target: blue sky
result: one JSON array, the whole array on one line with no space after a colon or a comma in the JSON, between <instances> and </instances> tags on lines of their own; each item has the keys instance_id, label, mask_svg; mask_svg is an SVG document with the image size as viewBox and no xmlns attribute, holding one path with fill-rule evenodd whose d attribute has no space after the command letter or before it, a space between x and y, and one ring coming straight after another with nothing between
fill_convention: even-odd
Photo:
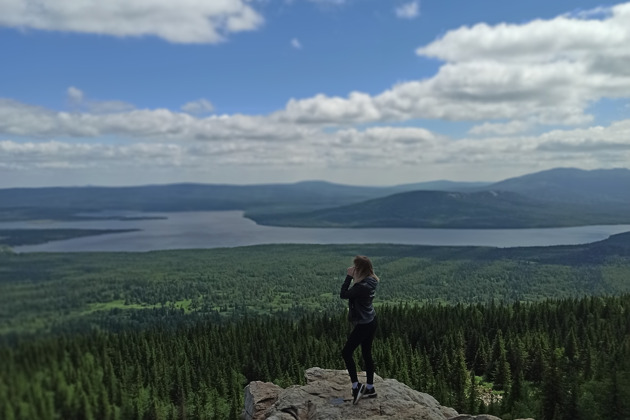
<instances>
[{"instance_id":1,"label":"blue sky","mask_svg":"<svg viewBox=\"0 0 630 420\"><path fill-rule=\"evenodd\" d=\"M555 1L508 2L504 1L268 0L165 1L129 0L93 1L59 0L43 7L36 0L0 0L0 45L4 64L0 66L0 187L60 185L121 185L180 182L229 183L287 182L314 179L361 185L393 184L441 179L493 181L559 166L589 169L630 166L630 47L630 3Z\"/></svg>"}]
</instances>

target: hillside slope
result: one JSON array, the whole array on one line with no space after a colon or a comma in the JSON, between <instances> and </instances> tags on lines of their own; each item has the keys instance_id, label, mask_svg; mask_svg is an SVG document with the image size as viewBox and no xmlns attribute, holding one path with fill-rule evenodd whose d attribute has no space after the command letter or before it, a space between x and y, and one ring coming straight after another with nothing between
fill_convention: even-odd
<instances>
[{"instance_id":1,"label":"hillside slope","mask_svg":"<svg viewBox=\"0 0 630 420\"><path fill-rule=\"evenodd\" d=\"M509 191L540 200L555 202L600 206L617 205L630 205L630 169L602 169L589 171L571 168L558 168L508 179L482 188L486 190Z\"/></svg>"},{"instance_id":2,"label":"hillside slope","mask_svg":"<svg viewBox=\"0 0 630 420\"><path fill-rule=\"evenodd\" d=\"M112 210L166 212L181 211L236 210L276 212L285 211L311 210L363 201L372 198L385 196L397 191L389 188L348 186L323 182L302 182L291 184L230 185L208 184L183 184L118 187L64 187L0 189L0 221L46 218L55 219L77 219L76 213L85 212L99 212Z\"/></svg>"},{"instance_id":3,"label":"hillside slope","mask_svg":"<svg viewBox=\"0 0 630 420\"><path fill-rule=\"evenodd\" d=\"M0 221L39 219L71 220L81 218L80 212L110 212L114 210L152 212L227 210L245 210L246 216L261 224L284 226L328 227L422 227L445 228L519 228L576 226L594 224L630 224L630 169L619 169L586 171L577 169L558 168L486 185L482 183L458 183L439 181L384 187L362 187L336 184L320 181L309 181L290 184L229 185L209 184L184 184L123 187L77 187L0 189ZM103 214L101 218L117 218L121 216Z\"/></svg>"},{"instance_id":4,"label":"hillside slope","mask_svg":"<svg viewBox=\"0 0 630 420\"><path fill-rule=\"evenodd\" d=\"M599 212L591 208L583 209L561 203L545 202L514 193L501 191L486 191L470 193L431 191L415 191L396 194L355 204L309 212L280 215L249 216L258 223L283 226L326 227L412 227L435 228L524 228L570 226L593 224L605 224L630 223L630 213L611 213Z\"/></svg>"}]
</instances>

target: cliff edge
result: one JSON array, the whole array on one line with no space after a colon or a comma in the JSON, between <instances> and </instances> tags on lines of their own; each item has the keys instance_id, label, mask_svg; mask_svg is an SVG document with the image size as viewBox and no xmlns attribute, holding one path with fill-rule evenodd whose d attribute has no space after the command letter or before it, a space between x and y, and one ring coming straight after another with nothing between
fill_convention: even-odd
<instances>
[{"instance_id":1,"label":"cliff edge","mask_svg":"<svg viewBox=\"0 0 630 420\"><path fill-rule=\"evenodd\" d=\"M377 398L362 399L356 406L352 404L348 375L345 370L331 370L314 367L306 371L306 386L292 386L284 389L274 384L256 381L249 384L245 389L245 408L241 418L248 420L259 420L263 419L278 420L349 420L353 419L372 420L400 419L437 420L502 420L494 416L486 415L472 416L458 413L452 408L442 406L431 395L413 390L404 384L393 379L383 379L375 374L375 384L378 394ZM364 372L358 379L365 383Z\"/></svg>"}]
</instances>

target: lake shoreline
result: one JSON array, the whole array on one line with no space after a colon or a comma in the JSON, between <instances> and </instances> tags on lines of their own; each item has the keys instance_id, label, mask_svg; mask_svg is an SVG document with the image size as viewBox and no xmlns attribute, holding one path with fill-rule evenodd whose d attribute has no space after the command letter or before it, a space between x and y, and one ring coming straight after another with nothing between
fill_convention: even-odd
<instances>
[{"instance_id":1,"label":"lake shoreline","mask_svg":"<svg viewBox=\"0 0 630 420\"><path fill-rule=\"evenodd\" d=\"M135 212L132 218L112 219L105 220L4 222L0 223L0 229L137 229L126 233L103 234L26 246L17 246L12 249L18 253L41 252L139 252L175 249L231 248L242 246L270 244L364 244L368 243L439 246L485 246L502 248L585 244L606 239L611 235L630 231L630 225L605 225L551 228L519 229L454 229L432 228L300 228L259 225L245 216L243 211L212 211L206 212L146 213L139 217Z\"/></svg>"}]
</instances>

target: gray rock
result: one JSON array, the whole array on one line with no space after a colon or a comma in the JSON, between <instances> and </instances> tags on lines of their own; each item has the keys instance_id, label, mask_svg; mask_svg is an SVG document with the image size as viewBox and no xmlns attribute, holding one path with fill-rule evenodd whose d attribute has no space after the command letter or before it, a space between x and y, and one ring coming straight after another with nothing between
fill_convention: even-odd
<instances>
[{"instance_id":1,"label":"gray rock","mask_svg":"<svg viewBox=\"0 0 630 420\"><path fill-rule=\"evenodd\" d=\"M496 417L488 415L472 416L458 413L452 408L441 406L431 395L413 390L404 384L392 379L383 379L375 374L375 384L378 394L377 398L362 399L357 405L352 405L350 381L346 370L331 370L315 367L307 370L305 374L307 384L303 386L293 386L283 389L272 383L252 382L245 389L245 410L242 417L246 420L268 419L273 420L350 420L354 419L371 420L399 419L420 420L501 420ZM360 382L365 382L365 373L359 375Z\"/></svg>"},{"instance_id":2,"label":"gray rock","mask_svg":"<svg viewBox=\"0 0 630 420\"><path fill-rule=\"evenodd\" d=\"M282 388L272 383L268 383L257 381L249 383L245 389L245 412L242 414L245 419L258 420L265 419L265 412L270 406L276 402Z\"/></svg>"}]
</instances>

